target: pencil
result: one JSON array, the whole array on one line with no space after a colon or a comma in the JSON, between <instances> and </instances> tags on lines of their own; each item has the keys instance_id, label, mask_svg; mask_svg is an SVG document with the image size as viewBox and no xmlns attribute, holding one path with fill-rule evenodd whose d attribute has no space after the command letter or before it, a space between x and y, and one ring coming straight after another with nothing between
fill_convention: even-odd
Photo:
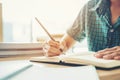
<instances>
[{"instance_id":1,"label":"pencil","mask_svg":"<svg viewBox=\"0 0 120 80\"><path fill-rule=\"evenodd\" d=\"M50 34L47 30L37 18L35 17L36 20L44 30L50 38L51 40L55 41L55 40Z\"/></svg>"},{"instance_id":2,"label":"pencil","mask_svg":"<svg viewBox=\"0 0 120 80\"><path fill-rule=\"evenodd\" d=\"M51 40L56 41L47 30L43 25L38 19L38 18L35 17L35 19L43 29L47 34L50 38ZM63 49L60 48L60 51L63 52Z\"/></svg>"}]
</instances>

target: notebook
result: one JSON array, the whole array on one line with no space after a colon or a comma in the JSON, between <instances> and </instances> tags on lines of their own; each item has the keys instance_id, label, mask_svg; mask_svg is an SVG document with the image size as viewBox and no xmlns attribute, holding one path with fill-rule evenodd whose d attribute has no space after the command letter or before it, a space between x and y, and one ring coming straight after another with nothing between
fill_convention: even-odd
<instances>
[{"instance_id":1,"label":"notebook","mask_svg":"<svg viewBox=\"0 0 120 80\"><path fill-rule=\"evenodd\" d=\"M49 68L41 67L38 65L33 66L20 74L13 77L8 80L99 80L99 79L98 75L94 66L88 66L76 67L60 68Z\"/></svg>"},{"instance_id":2,"label":"notebook","mask_svg":"<svg viewBox=\"0 0 120 80\"><path fill-rule=\"evenodd\" d=\"M33 57L29 60L31 61L42 62L48 62L53 63L51 62L56 63L63 63L78 64L89 65L93 65L97 67L109 69L110 68L114 68L120 66L120 61L118 60L109 60L99 59L95 57L94 56L95 53L93 52L84 52L86 53L79 54L73 55L75 54L71 55L65 55L53 57Z\"/></svg>"},{"instance_id":3,"label":"notebook","mask_svg":"<svg viewBox=\"0 0 120 80\"><path fill-rule=\"evenodd\" d=\"M19 74L20 73L33 66L32 65L29 61L1 61L0 64L0 80L8 80L12 77Z\"/></svg>"}]
</instances>

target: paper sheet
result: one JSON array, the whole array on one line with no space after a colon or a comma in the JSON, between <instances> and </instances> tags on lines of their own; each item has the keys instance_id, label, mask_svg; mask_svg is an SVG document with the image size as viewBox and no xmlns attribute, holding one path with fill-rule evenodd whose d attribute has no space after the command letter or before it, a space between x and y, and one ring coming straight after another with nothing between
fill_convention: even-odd
<instances>
[{"instance_id":1,"label":"paper sheet","mask_svg":"<svg viewBox=\"0 0 120 80\"><path fill-rule=\"evenodd\" d=\"M77 67L63 68L43 68L38 66L34 66L32 67L21 74L18 75L10 79L11 80L99 80L98 77L98 76L94 67L92 66Z\"/></svg>"}]
</instances>

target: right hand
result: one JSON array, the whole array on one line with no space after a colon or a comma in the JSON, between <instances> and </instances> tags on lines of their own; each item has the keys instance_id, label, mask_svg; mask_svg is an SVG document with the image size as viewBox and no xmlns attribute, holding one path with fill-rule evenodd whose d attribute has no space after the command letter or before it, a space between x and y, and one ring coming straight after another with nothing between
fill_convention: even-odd
<instances>
[{"instance_id":1,"label":"right hand","mask_svg":"<svg viewBox=\"0 0 120 80\"><path fill-rule=\"evenodd\" d=\"M63 45L59 43L61 42L59 42L55 41L51 40L49 41L45 44L44 49L46 53L45 52L45 56L51 57L55 56L59 56L62 52L60 49L62 48L59 48Z\"/></svg>"}]
</instances>

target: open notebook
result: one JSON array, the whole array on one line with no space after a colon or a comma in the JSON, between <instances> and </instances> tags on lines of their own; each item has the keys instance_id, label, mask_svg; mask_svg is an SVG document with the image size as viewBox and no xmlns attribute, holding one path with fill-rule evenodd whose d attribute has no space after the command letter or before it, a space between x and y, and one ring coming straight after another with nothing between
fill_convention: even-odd
<instances>
[{"instance_id":1,"label":"open notebook","mask_svg":"<svg viewBox=\"0 0 120 80\"><path fill-rule=\"evenodd\" d=\"M95 67L106 68L107 69L116 67L120 66L120 61L116 60L109 60L99 59L95 57L94 56L94 52L85 52L85 53L73 55L65 55L53 57L33 57L29 60L31 61L42 62L50 62L51 64L51 62L55 63L59 63L63 62L64 63L77 64L92 65L97 66Z\"/></svg>"}]
</instances>

